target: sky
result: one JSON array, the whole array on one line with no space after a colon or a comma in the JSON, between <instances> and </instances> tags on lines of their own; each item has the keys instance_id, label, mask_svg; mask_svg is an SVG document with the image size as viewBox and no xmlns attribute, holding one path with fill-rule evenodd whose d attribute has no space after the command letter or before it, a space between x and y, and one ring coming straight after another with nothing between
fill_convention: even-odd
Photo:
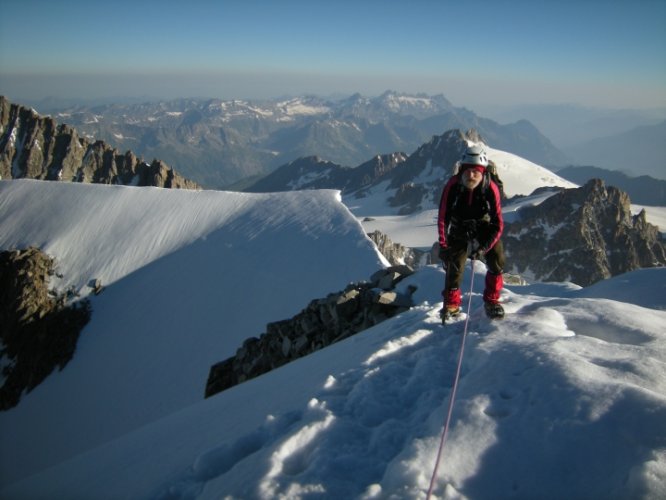
<instances>
[{"instance_id":1,"label":"sky","mask_svg":"<svg viewBox=\"0 0 666 500\"><path fill-rule=\"evenodd\" d=\"M499 1L473 0L468 2L448 1L340 0L321 2L298 0L191 0L187 2L125 1L109 3L92 1L0 0L0 93L14 100L50 97L81 98L150 97L160 98L203 97L254 99L306 94L327 95L378 95L388 89L411 93L443 94L456 105L472 107L478 104L572 103L623 108L666 107L666 0Z\"/></svg>"},{"instance_id":2,"label":"sky","mask_svg":"<svg viewBox=\"0 0 666 500\"><path fill-rule=\"evenodd\" d=\"M37 243L57 260L63 284L78 287L99 276L106 288L92 299L93 316L81 335L72 361L24 396L17 407L0 413L0 497L15 499L56 498L137 499L423 499L432 475L463 338L466 342L450 426L431 500L518 498L666 498L666 356L665 268L642 269L583 288L568 282L505 286L502 297L507 316L493 323L483 315L482 290L485 265L466 266L462 288L469 308L458 321L442 326L438 317L444 273L440 266L427 266L396 285L401 294L415 285L413 308L356 335L209 398L203 397L210 365L233 355L246 338L264 332L266 323L293 316L313 300L375 274L381 264L379 255L355 216L332 190L256 194L129 187L20 179L0 182L0 249ZM422 229L406 218L401 231ZM534 168L525 162L515 168Z\"/></svg>"},{"instance_id":3,"label":"sky","mask_svg":"<svg viewBox=\"0 0 666 500\"><path fill-rule=\"evenodd\" d=\"M55 97L92 99L126 97L140 98L213 97L225 99L255 99L305 94L328 95L379 95L387 89L411 93L443 94L457 106L470 106L480 103L499 105L564 102L597 106L640 108L666 107L666 0L599 0L531 2L526 0L488 1L417 0L412 2L388 0L336 0L331 2L247 0L192 0L187 2L127 1L108 3L73 0L0 0L0 93L13 100Z\"/></svg>"}]
</instances>

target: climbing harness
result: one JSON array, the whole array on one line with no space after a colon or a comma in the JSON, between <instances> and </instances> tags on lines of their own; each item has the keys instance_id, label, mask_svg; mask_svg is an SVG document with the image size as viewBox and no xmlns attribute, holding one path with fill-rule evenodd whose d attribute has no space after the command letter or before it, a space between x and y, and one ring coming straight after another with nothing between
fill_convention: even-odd
<instances>
[{"instance_id":1,"label":"climbing harness","mask_svg":"<svg viewBox=\"0 0 666 500\"><path fill-rule=\"evenodd\" d=\"M472 295L474 283L474 256L471 259L471 280L470 291L468 299L467 311L461 343L456 372L452 389L450 395L447 414L440 441L436 460L427 495L426 500L430 499L438 472L442 454L447 437L452 416L453 407L461 372L462 363L464 352L465 342L468 330L468 326L471 308Z\"/></svg>"}]
</instances>

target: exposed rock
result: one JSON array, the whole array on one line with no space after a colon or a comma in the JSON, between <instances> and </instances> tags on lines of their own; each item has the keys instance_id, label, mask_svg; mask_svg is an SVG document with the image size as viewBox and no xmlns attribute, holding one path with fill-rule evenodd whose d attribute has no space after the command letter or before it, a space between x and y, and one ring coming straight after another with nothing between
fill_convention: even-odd
<instances>
[{"instance_id":1,"label":"exposed rock","mask_svg":"<svg viewBox=\"0 0 666 500\"><path fill-rule=\"evenodd\" d=\"M452 173L452 168L459 159L467 146L467 141L483 141L476 130L472 129L465 132L458 129L452 129L439 136L435 136L427 143L418 148L401 166L390 173L385 180L390 180L389 189L395 189L395 195L389 199L390 206L399 207L399 214L408 214L438 206L439 200L443 186ZM414 179L422 178L432 179L426 182L415 183Z\"/></svg>"},{"instance_id":2,"label":"exposed rock","mask_svg":"<svg viewBox=\"0 0 666 500\"><path fill-rule=\"evenodd\" d=\"M387 155L377 155L370 160L354 168L346 167L329 162L317 157L300 158L282 166L245 190L261 192L302 189L340 189L344 195L361 199L371 194L378 189L386 192L387 200L390 206L396 208L399 214L409 214L437 206L441 195L441 190L452 173L454 166L467 146L468 141L484 141L475 128L464 132L459 129L452 129L439 136L434 136L409 156L399 152Z\"/></svg>"},{"instance_id":3,"label":"exposed rock","mask_svg":"<svg viewBox=\"0 0 666 500\"><path fill-rule=\"evenodd\" d=\"M318 156L311 156L300 158L290 162L246 188L246 191L259 192L287 191L297 189L338 189L344 193L357 190L363 187L370 185L400 165L408 157L404 153L396 152L391 154L377 155L370 160L354 168L340 165L324 160Z\"/></svg>"},{"instance_id":4,"label":"exposed rock","mask_svg":"<svg viewBox=\"0 0 666 500\"><path fill-rule=\"evenodd\" d=\"M100 279L92 279L88 284L88 285L92 290L95 295L99 295L103 290L104 288Z\"/></svg>"},{"instance_id":5,"label":"exposed rock","mask_svg":"<svg viewBox=\"0 0 666 500\"><path fill-rule=\"evenodd\" d=\"M565 190L552 196L539 205L520 209L520 220L506 225L503 237L508 264L524 276L544 281L570 281L582 286L587 286L601 280L639 268L666 265L666 250L657 228L646 221L644 210L634 217L631 213L630 200L627 194L613 187L607 187L602 180L594 179L581 188Z\"/></svg>"},{"instance_id":6,"label":"exposed rock","mask_svg":"<svg viewBox=\"0 0 666 500\"><path fill-rule=\"evenodd\" d=\"M79 334L90 318L90 303L86 300L70 302L71 294L54 294L48 290L49 277L54 273L54 260L38 249L31 247L25 250L7 251L0 252L0 339L2 343L2 386L0 390L0 410L5 410L17 405L23 392L30 391L42 382L56 367L62 370L73 356Z\"/></svg>"},{"instance_id":7,"label":"exposed rock","mask_svg":"<svg viewBox=\"0 0 666 500\"><path fill-rule=\"evenodd\" d=\"M424 252L418 249L406 247L398 243L395 243L386 235L378 230L368 234L368 237L373 241L382 255L387 259L390 264L395 266L405 264L415 269L431 263L430 252Z\"/></svg>"},{"instance_id":8,"label":"exposed rock","mask_svg":"<svg viewBox=\"0 0 666 500\"><path fill-rule=\"evenodd\" d=\"M293 318L268 324L266 332L258 338L253 337L246 340L234 356L211 367L205 393L206 398L210 396L304 356L364 330L409 309L412 305L411 296L416 288L409 288L407 295L396 292L393 287L400 281L414 272L409 266L401 265L381 270L374 274L369 282L351 283L344 290L310 302L308 306Z\"/></svg>"},{"instance_id":9,"label":"exposed rock","mask_svg":"<svg viewBox=\"0 0 666 500\"><path fill-rule=\"evenodd\" d=\"M150 164L137 157L130 151L122 154L101 141L91 142L79 136L76 130L64 124L59 125L50 117L42 117L32 110L9 102L5 97L0 96L0 179L25 178L106 184L114 184L171 188L200 189L197 184L182 177L162 161L154 160Z\"/></svg>"}]
</instances>

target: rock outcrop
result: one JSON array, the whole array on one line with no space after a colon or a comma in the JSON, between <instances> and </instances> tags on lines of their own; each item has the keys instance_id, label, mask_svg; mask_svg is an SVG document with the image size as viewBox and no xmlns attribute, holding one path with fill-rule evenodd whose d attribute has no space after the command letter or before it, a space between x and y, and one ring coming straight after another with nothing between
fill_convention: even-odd
<instances>
[{"instance_id":1,"label":"rock outcrop","mask_svg":"<svg viewBox=\"0 0 666 500\"><path fill-rule=\"evenodd\" d=\"M411 288L404 295L394 290L397 283L414 271L405 265L390 267L373 274L369 282L351 283L344 290L310 302L308 306L293 318L268 324L266 332L260 336L247 339L234 356L211 367L205 393L208 397L353 335L409 309L412 305L411 295L416 290Z\"/></svg>"},{"instance_id":2,"label":"rock outcrop","mask_svg":"<svg viewBox=\"0 0 666 500\"><path fill-rule=\"evenodd\" d=\"M394 243L387 235L377 230L371 233L368 233L368 237L374 242L380 252L388 261L392 265L407 265L414 269L417 269L431 263L431 251L425 252L418 249L406 247L398 243Z\"/></svg>"},{"instance_id":3,"label":"rock outcrop","mask_svg":"<svg viewBox=\"0 0 666 500\"><path fill-rule=\"evenodd\" d=\"M370 160L356 167L347 167L324 160L318 156L303 157L290 162L252 184L244 190L251 192L268 192L310 189L338 189L344 194L372 184L399 166L408 157L404 153L396 152L391 154L377 155Z\"/></svg>"},{"instance_id":4,"label":"rock outcrop","mask_svg":"<svg viewBox=\"0 0 666 500\"><path fill-rule=\"evenodd\" d=\"M43 381L57 367L61 370L73 356L79 335L90 318L90 303L86 300L76 301L67 293L56 294L48 290L49 277L54 274L54 260L36 248L31 247L24 250L6 251L0 252L0 339L2 343L2 386L0 390L0 410L6 410L17 405L23 392L30 391Z\"/></svg>"},{"instance_id":5,"label":"rock outcrop","mask_svg":"<svg viewBox=\"0 0 666 500\"><path fill-rule=\"evenodd\" d=\"M593 179L581 188L564 190L552 196L539 205L526 207L519 211L520 220L506 225L503 238L509 266L513 266L513 270L530 278L542 281L570 281L582 286L587 286L603 279L640 268L666 265L666 250L657 227L647 223L644 210L632 216L629 196L615 187L607 187L600 179Z\"/></svg>"},{"instance_id":6,"label":"rock outcrop","mask_svg":"<svg viewBox=\"0 0 666 500\"><path fill-rule=\"evenodd\" d=\"M470 141L478 142L483 140L475 129L471 129L465 132L458 129L446 131L442 136L436 136L416 150L400 167L390 174L388 189L394 189L394 195L388 199L389 205L398 209L399 214L409 214L438 206L443 186L452 173L452 168L459 159ZM415 183L415 179L427 179L429 180Z\"/></svg>"},{"instance_id":7,"label":"rock outcrop","mask_svg":"<svg viewBox=\"0 0 666 500\"><path fill-rule=\"evenodd\" d=\"M157 160L147 163L130 152L120 153L102 141L91 142L87 139L79 136L76 130L65 124L58 124L50 117L42 117L32 110L9 102L5 97L0 96L0 179L25 178L106 184L114 184L171 188L200 189L196 183L182 177L162 161Z\"/></svg>"}]
</instances>

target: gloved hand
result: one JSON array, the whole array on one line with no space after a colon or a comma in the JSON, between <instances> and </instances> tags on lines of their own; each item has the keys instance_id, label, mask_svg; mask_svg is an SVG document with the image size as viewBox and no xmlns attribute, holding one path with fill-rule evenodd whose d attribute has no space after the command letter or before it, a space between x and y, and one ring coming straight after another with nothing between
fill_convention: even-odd
<instances>
[{"instance_id":1,"label":"gloved hand","mask_svg":"<svg viewBox=\"0 0 666 500\"><path fill-rule=\"evenodd\" d=\"M445 263L447 263L449 256L449 248L440 246L439 249L439 258Z\"/></svg>"}]
</instances>

